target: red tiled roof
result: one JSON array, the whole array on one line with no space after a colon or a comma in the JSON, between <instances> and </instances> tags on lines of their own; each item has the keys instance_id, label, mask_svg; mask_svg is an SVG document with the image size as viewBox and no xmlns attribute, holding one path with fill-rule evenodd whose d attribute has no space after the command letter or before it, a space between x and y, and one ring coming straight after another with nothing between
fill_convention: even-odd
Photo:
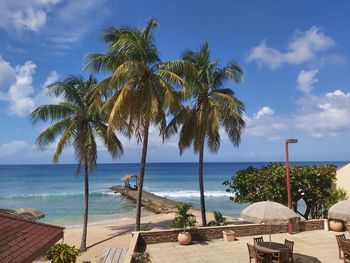
<instances>
[{"instance_id":1,"label":"red tiled roof","mask_svg":"<svg viewBox=\"0 0 350 263\"><path fill-rule=\"evenodd\" d=\"M17 216L8 213L0 212L0 263L29 263L43 254L53 245L63 237L63 232L64 228L52 225L40 223L23 219Z\"/></svg>"}]
</instances>

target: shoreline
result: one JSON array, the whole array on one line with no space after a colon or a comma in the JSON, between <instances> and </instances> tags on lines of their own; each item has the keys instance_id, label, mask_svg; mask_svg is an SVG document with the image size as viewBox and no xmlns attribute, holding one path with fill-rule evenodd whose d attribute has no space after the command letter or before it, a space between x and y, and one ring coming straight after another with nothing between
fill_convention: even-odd
<instances>
[{"instance_id":1,"label":"shoreline","mask_svg":"<svg viewBox=\"0 0 350 263\"><path fill-rule=\"evenodd\" d=\"M105 250L112 247L116 248L119 247L128 247L131 240L131 234L134 230L135 224L135 218L125 220L121 221L97 224L88 224L87 243L88 250L80 255L77 262L87 261L91 260L91 263L98 263ZM149 224L152 230L158 230L170 228L171 222L175 215L175 213L159 214L150 213L141 217L141 224ZM82 226L78 226L71 228L66 228L64 231L64 243L79 248L82 234ZM189 211L194 214L198 222L201 222L200 210L192 209ZM213 212L207 212L207 221L213 220ZM42 259L34 262L49 262ZM233 217L225 216L229 220L233 220Z\"/></svg>"}]
</instances>

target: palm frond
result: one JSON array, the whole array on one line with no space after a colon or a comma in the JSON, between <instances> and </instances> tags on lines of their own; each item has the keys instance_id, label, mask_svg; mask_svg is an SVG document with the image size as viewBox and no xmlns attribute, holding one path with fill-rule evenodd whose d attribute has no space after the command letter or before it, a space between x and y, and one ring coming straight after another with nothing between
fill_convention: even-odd
<instances>
[{"instance_id":1,"label":"palm frond","mask_svg":"<svg viewBox=\"0 0 350 263\"><path fill-rule=\"evenodd\" d=\"M36 140L36 143L39 149L43 149L46 146L54 142L57 136L61 134L72 125L72 120L70 119L65 119L58 121L40 133Z\"/></svg>"}]
</instances>

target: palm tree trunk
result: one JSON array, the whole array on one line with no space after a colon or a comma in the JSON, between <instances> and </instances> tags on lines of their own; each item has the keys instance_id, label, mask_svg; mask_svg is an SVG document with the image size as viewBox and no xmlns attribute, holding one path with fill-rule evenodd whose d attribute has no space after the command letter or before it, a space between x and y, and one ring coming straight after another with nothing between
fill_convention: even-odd
<instances>
[{"instance_id":1,"label":"palm tree trunk","mask_svg":"<svg viewBox=\"0 0 350 263\"><path fill-rule=\"evenodd\" d=\"M205 203L204 192L203 173L203 168L204 150L204 139L200 142L199 157L199 172L198 176L199 180L200 200L201 209L202 225L202 226L206 226L206 214Z\"/></svg>"},{"instance_id":2,"label":"palm tree trunk","mask_svg":"<svg viewBox=\"0 0 350 263\"><path fill-rule=\"evenodd\" d=\"M146 120L143 137L143 144L141 160L140 169L137 198L136 207L136 222L135 229L136 231L140 231L141 217L141 203L143 186L145 170L146 161L147 153L148 142L149 128L149 124L150 124L149 120Z\"/></svg>"},{"instance_id":3,"label":"palm tree trunk","mask_svg":"<svg viewBox=\"0 0 350 263\"><path fill-rule=\"evenodd\" d=\"M80 251L85 251L87 250L86 245L87 233L88 215L89 196L89 185L88 168L88 164L86 160L85 161L85 184L85 188L84 199L85 197L84 206L84 216L83 231L81 243L80 247Z\"/></svg>"}]
</instances>

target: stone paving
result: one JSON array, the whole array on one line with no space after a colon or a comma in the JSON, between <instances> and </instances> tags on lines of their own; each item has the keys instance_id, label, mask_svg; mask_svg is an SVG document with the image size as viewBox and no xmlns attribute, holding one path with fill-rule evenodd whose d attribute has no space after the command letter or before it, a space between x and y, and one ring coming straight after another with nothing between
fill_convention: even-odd
<instances>
[{"instance_id":1,"label":"stone paving","mask_svg":"<svg viewBox=\"0 0 350 263\"><path fill-rule=\"evenodd\" d=\"M197 262L208 263L225 262L242 263L249 262L247 243L253 243L253 237L239 237L237 241L230 242L226 242L220 239L212 240L205 242L195 242L188 246L182 246L175 242L171 243L163 243L147 245L147 251L151 254L152 263L193 263ZM302 232L294 235L284 234L276 234L272 235L272 241L283 243L285 238L294 241L294 263L340 263L344 261L338 259L338 249L335 237L336 232L320 230ZM269 240L269 236L264 236L265 241ZM348 239L350 234L345 233Z\"/></svg>"}]
</instances>

